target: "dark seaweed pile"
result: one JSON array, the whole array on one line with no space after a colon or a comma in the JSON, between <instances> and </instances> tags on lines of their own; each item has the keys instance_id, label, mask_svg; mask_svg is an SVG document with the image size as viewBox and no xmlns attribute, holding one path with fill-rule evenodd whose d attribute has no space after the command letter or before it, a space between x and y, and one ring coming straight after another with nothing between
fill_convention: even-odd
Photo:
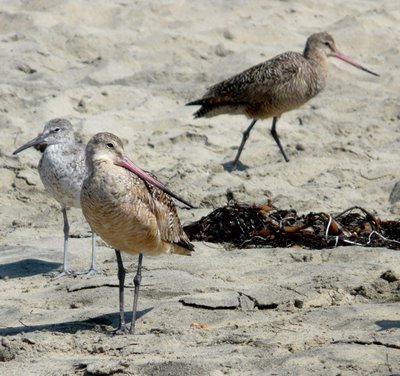
<instances>
[{"instance_id":1,"label":"dark seaweed pile","mask_svg":"<svg viewBox=\"0 0 400 376\"><path fill-rule=\"evenodd\" d=\"M254 247L304 247L316 249L331 248L338 246L355 245L374 247L385 247L395 249L400 249L400 221L383 221L365 209L357 206L348 209L337 215L333 215L322 212L298 216L295 210L281 210L274 207L270 201L261 205L252 205L239 203L231 199L226 206L216 209L206 216L195 222L184 227L185 231L191 240L204 241L218 243L229 243L239 248Z\"/></svg>"}]
</instances>

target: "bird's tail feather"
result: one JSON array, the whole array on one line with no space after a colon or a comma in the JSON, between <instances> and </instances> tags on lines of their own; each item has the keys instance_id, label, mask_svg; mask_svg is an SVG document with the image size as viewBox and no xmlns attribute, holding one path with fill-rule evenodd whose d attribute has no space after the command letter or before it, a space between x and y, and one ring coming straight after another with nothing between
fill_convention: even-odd
<instances>
[{"instance_id":1,"label":"bird's tail feather","mask_svg":"<svg viewBox=\"0 0 400 376\"><path fill-rule=\"evenodd\" d=\"M199 99L188 103L185 105L197 105L201 106L193 115L194 119L203 117L221 104L217 103L210 103L210 100L203 99Z\"/></svg>"}]
</instances>

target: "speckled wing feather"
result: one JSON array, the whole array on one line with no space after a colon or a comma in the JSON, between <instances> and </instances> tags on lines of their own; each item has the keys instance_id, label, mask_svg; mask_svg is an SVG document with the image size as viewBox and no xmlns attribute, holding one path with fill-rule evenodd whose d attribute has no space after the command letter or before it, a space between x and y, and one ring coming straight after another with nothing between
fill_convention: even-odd
<instances>
[{"instance_id":1,"label":"speckled wing feather","mask_svg":"<svg viewBox=\"0 0 400 376\"><path fill-rule=\"evenodd\" d=\"M290 87L292 83L299 73L299 61L305 60L301 54L294 52L286 52L260 64L254 66L228 79L214 85L209 88L201 99L188 103L188 105L200 105L204 106L195 113L195 117L201 117L216 107L230 105L246 105L251 102L256 102L258 97L261 102L271 97L281 88Z\"/></svg>"},{"instance_id":2,"label":"speckled wing feather","mask_svg":"<svg viewBox=\"0 0 400 376\"><path fill-rule=\"evenodd\" d=\"M194 246L190 242L187 236L183 231L180 220L178 216L175 204L170 196L159 189L147 183L145 183L152 199L152 202L149 202L149 207L153 207L155 217L156 216L158 225L162 240L175 244L187 250L184 254L188 254L194 250ZM158 180L156 176L147 171L145 172Z\"/></svg>"}]
</instances>

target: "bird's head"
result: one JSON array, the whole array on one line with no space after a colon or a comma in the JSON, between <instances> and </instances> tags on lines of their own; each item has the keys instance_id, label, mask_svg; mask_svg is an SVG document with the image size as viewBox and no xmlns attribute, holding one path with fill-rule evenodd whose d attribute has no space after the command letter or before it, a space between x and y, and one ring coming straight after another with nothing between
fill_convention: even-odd
<instances>
[{"instance_id":1,"label":"bird's head","mask_svg":"<svg viewBox=\"0 0 400 376\"><path fill-rule=\"evenodd\" d=\"M105 132L94 135L87 145L85 153L86 155L86 163L90 174L97 164L106 163L115 165L130 171L145 182L163 191L170 196L180 201L190 207L194 207L191 204L172 192L163 184L153 176L139 167L128 158L125 154L122 142L118 137L111 133Z\"/></svg>"},{"instance_id":2,"label":"bird's head","mask_svg":"<svg viewBox=\"0 0 400 376\"><path fill-rule=\"evenodd\" d=\"M335 44L333 37L329 33L325 32L319 32L311 35L307 40L305 48L303 53L306 58L313 55L319 55L323 54L324 56L329 57L333 56L355 67L373 75L378 76L378 74L371 71L365 68L339 52Z\"/></svg>"},{"instance_id":3,"label":"bird's head","mask_svg":"<svg viewBox=\"0 0 400 376\"><path fill-rule=\"evenodd\" d=\"M88 144L87 144L85 153L86 155L86 160L89 167L96 163L100 163L103 162L108 163L117 164L125 158L124 148L121 140L115 135L111 133L107 132L101 132L92 137Z\"/></svg>"},{"instance_id":4,"label":"bird's head","mask_svg":"<svg viewBox=\"0 0 400 376\"><path fill-rule=\"evenodd\" d=\"M66 119L57 118L51 120L45 124L43 131L36 137L23 145L17 149L13 153L14 155L18 153L31 147L33 147L43 153L47 146L56 144L60 143L75 142L72 124Z\"/></svg>"}]
</instances>

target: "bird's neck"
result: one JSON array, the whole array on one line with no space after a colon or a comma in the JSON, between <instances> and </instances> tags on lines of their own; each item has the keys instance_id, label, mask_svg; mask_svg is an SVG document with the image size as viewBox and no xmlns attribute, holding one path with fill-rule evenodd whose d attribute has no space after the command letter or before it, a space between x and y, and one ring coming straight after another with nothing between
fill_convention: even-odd
<instances>
[{"instance_id":1,"label":"bird's neck","mask_svg":"<svg viewBox=\"0 0 400 376\"><path fill-rule=\"evenodd\" d=\"M88 174L92 179L104 182L111 177L112 178L117 175L121 168L106 160L102 159L96 159L87 161L86 159Z\"/></svg>"},{"instance_id":2,"label":"bird's neck","mask_svg":"<svg viewBox=\"0 0 400 376\"><path fill-rule=\"evenodd\" d=\"M310 83L313 87L315 94L324 88L326 81L328 73L328 64L327 57L325 53L318 50L309 50L306 48L303 54L306 60L308 61L310 69L312 73L310 77L311 82Z\"/></svg>"},{"instance_id":3,"label":"bird's neck","mask_svg":"<svg viewBox=\"0 0 400 376\"><path fill-rule=\"evenodd\" d=\"M86 158L85 161L87 169L88 175L89 176L93 177L97 175L102 173L103 169L104 169L102 161L89 159L90 158Z\"/></svg>"},{"instance_id":4,"label":"bird's neck","mask_svg":"<svg viewBox=\"0 0 400 376\"><path fill-rule=\"evenodd\" d=\"M52 144L48 144L45 148L43 152L43 156L50 157L54 156L55 155L62 154L64 144L62 143L54 143Z\"/></svg>"}]
</instances>

